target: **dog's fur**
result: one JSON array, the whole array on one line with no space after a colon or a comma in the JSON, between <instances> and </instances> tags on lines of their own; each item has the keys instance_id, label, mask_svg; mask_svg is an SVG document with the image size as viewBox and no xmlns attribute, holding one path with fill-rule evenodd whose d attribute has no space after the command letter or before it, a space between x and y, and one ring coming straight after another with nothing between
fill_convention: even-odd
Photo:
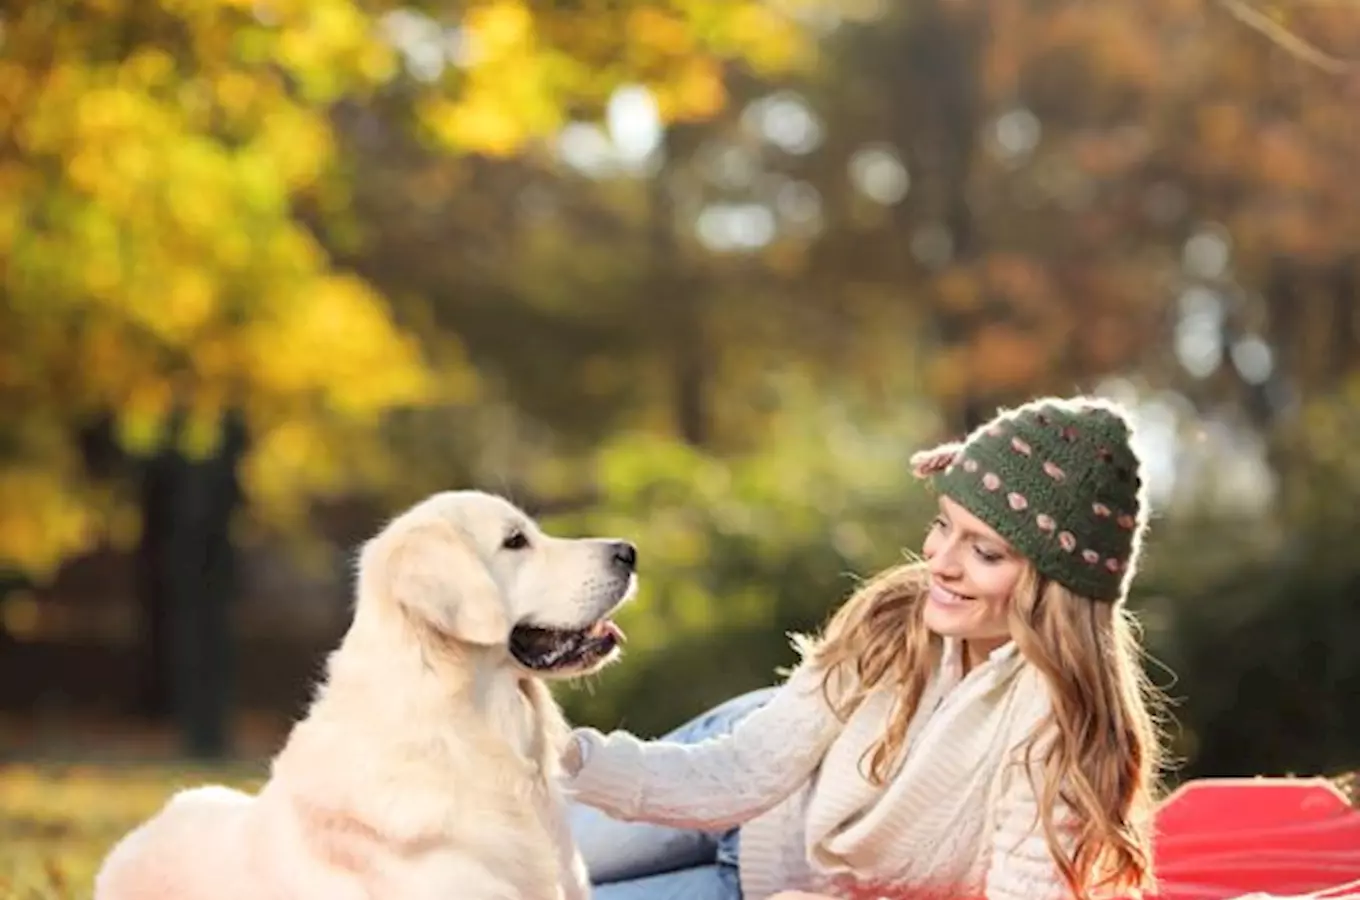
<instances>
[{"instance_id":1,"label":"dog's fur","mask_svg":"<svg viewBox=\"0 0 1360 900\"><path fill-rule=\"evenodd\" d=\"M183 791L113 848L96 878L95 900L579 900L589 893L584 869L567 829L565 807L554 781L567 727L544 682L515 662L506 647L511 628L519 621L572 629L600 619L632 595L636 579L630 563L621 566L616 541L550 538L516 507L499 497L468 491L437 494L391 522L361 553L354 618L306 717L298 723L272 764L270 778L256 797L216 785ZM522 530L529 546L511 550L502 544L512 530Z\"/></svg>"}]
</instances>

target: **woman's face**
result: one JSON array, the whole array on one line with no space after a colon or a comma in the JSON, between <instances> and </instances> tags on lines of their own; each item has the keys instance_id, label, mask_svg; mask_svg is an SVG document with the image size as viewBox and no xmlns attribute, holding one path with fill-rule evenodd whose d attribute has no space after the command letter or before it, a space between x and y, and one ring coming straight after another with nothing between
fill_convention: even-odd
<instances>
[{"instance_id":1,"label":"woman's face","mask_svg":"<svg viewBox=\"0 0 1360 900\"><path fill-rule=\"evenodd\" d=\"M1015 588L1027 562L992 529L953 500L942 496L939 500L939 512L926 537L923 550L931 580L924 616L926 626L939 635L959 638L972 644L973 657L978 658L1009 641L1008 608Z\"/></svg>"}]
</instances>

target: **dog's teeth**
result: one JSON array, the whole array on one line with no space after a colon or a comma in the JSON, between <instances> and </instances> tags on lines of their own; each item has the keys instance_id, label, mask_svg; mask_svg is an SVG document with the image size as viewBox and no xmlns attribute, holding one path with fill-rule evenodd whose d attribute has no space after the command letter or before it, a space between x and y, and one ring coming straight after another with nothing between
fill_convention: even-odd
<instances>
[{"instance_id":1,"label":"dog's teeth","mask_svg":"<svg viewBox=\"0 0 1360 900\"><path fill-rule=\"evenodd\" d=\"M606 618L595 622L586 631L587 636L597 639L612 638L620 642L625 639L624 633L613 621Z\"/></svg>"}]
</instances>

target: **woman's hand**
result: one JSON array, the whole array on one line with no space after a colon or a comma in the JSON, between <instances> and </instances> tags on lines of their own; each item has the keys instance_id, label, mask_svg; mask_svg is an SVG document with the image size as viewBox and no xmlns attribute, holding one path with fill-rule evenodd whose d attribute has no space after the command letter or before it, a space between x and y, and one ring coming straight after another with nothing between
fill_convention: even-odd
<instances>
[{"instance_id":1,"label":"woman's hand","mask_svg":"<svg viewBox=\"0 0 1360 900\"><path fill-rule=\"evenodd\" d=\"M584 761L582 751L582 742L573 731L568 740L560 758L560 763L567 776L574 776L579 772Z\"/></svg>"}]
</instances>

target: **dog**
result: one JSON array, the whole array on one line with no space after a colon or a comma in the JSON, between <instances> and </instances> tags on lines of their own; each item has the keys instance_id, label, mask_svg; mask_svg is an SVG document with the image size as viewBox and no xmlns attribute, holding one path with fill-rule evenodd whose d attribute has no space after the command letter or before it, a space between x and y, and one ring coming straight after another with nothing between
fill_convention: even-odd
<instances>
[{"instance_id":1,"label":"dog","mask_svg":"<svg viewBox=\"0 0 1360 900\"><path fill-rule=\"evenodd\" d=\"M567 826L565 801L558 787L559 759L571 732L545 681L595 672L618 655L623 634L609 617L636 592L637 550L624 540L549 537L525 513L501 497L472 490L436 493L391 521L360 552L352 623L330 656L314 699L272 762L268 779L255 796L217 785L185 789L113 846L96 874L94 900L582 900L590 895L587 876Z\"/></svg>"}]
</instances>

